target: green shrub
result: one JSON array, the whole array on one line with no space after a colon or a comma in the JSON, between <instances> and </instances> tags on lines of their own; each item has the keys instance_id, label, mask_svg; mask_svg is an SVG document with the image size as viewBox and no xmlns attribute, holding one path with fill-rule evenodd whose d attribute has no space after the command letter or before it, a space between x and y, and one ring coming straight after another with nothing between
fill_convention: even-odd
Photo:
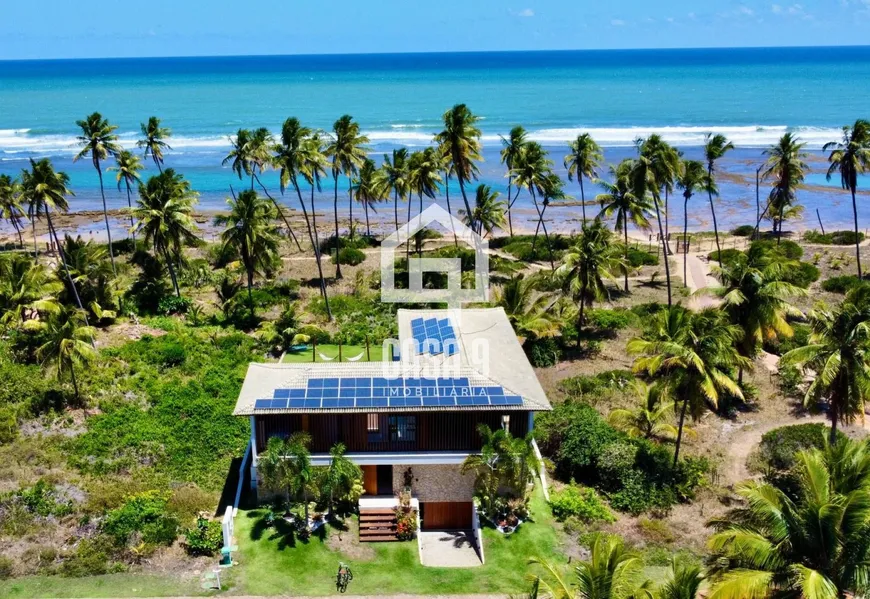
<instances>
[{"instance_id":1,"label":"green shrub","mask_svg":"<svg viewBox=\"0 0 870 599\"><path fill-rule=\"evenodd\" d=\"M807 262L799 262L797 268L787 269L782 279L804 289L808 288L812 283L818 280L820 276L820 272L818 268L812 264Z\"/></svg>"},{"instance_id":2,"label":"green shrub","mask_svg":"<svg viewBox=\"0 0 870 599\"><path fill-rule=\"evenodd\" d=\"M552 338L541 338L527 341L524 348L529 358L530 363L535 367L541 368L554 366L559 360L562 354L561 346Z\"/></svg>"},{"instance_id":3,"label":"green shrub","mask_svg":"<svg viewBox=\"0 0 870 599\"><path fill-rule=\"evenodd\" d=\"M634 468L639 448L626 440L625 442L615 442L603 448L597 460L598 475L606 488L618 488L625 473Z\"/></svg>"},{"instance_id":4,"label":"green shrub","mask_svg":"<svg viewBox=\"0 0 870 599\"><path fill-rule=\"evenodd\" d=\"M791 470L795 463L795 454L801 450L824 447L825 443L829 436L830 430L824 423L807 423L803 424L785 426L774 429L763 435L759 447L759 457L763 466L770 469L781 471ZM844 435L838 431L838 437L842 439Z\"/></svg>"},{"instance_id":5,"label":"green shrub","mask_svg":"<svg viewBox=\"0 0 870 599\"><path fill-rule=\"evenodd\" d=\"M184 297L180 297L176 295L169 295L161 298L158 303L157 309L159 313L168 315L173 314L185 314L190 307L191 303L191 299Z\"/></svg>"},{"instance_id":6,"label":"green shrub","mask_svg":"<svg viewBox=\"0 0 870 599\"><path fill-rule=\"evenodd\" d=\"M0 445L10 443L16 439L18 435L18 420L17 411L14 406L0 404Z\"/></svg>"},{"instance_id":7,"label":"green shrub","mask_svg":"<svg viewBox=\"0 0 870 599\"><path fill-rule=\"evenodd\" d=\"M14 572L14 563L12 559L5 556L0 555L0 580L8 579L13 577Z\"/></svg>"},{"instance_id":8,"label":"green shrub","mask_svg":"<svg viewBox=\"0 0 870 599\"><path fill-rule=\"evenodd\" d=\"M221 523L217 521L213 521L201 518L195 527L188 528L185 532L185 548L188 554L198 556L210 556L215 554L223 545L223 536Z\"/></svg>"},{"instance_id":9,"label":"green shrub","mask_svg":"<svg viewBox=\"0 0 870 599\"><path fill-rule=\"evenodd\" d=\"M660 261L658 255L649 252L629 245L628 254L628 261L631 267L638 268L644 266L654 266L659 265Z\"/></svg>"},{"instance_id":10,"label":"green shrub","mask_svg":"<svg viewBox=\"0 0 870 599\"><path fill-rule=\"evenodd\" d=\"M800 369L793 365L784 365L780 364L778 371L780 388L783 393L788 396L795 397L800 394L800 388L803 382L804 378L803 374Z\"/></svg>"},{"instance_id":11,"label":"green shrub","mask_svg":"<svg viewBox=\"0 0 870 599\"><path fill-rule=\"evenodd\" d=\"M825 291L834 293L845 294L862 283L863 282L854 275L843 275L831 277L821 283L821 288Z\"/></svg>"},{"instance_id":12,"label":"green shrub","mask_svg":"<svg viewBox=\"0 0 870 599\"><path fill-rule=\"evenodd\" d=\"M327 344L331 343L331 336L329 332L315 325L305 325L299 328L299 333L308 336L312 343L323 344Z\"/></svg>"},{"instance_id":13,"label":"green shrub","mask_svg":"<svg viewBox=\"0 0 870 599\"><path fill-rule=\"evenodd\" d=\"M124 545L135 532L141 534L142 542L158 545L169 545L177 538L178 522L174 517L166 515L166 508L170 494L158 491L147 491L128 497L122 506L109 512L103 524L103 531L111 537L119 545Z\"/></svg>"},{"instance_id":14,"label":"green shrub","mask_svg":"<svg viewBox=\"0 0 870 599\"><path fill-rule=\"evenodd\" d=\"M803 254L803 248L795 242L790 240L782 240L778 244L776 240L758 240L751 243L751 248L760 248L763 252L767 253L771 252L776 253L789 260L799 260Z\"/></svg>"},{"instance_id":15,"label":"green shrub","mask_svg":"<svg viewBox=\"0 0 870 599\"><path fill-rule=\"evenodd\" d=\"M717 261L721 264L732 264L743 257L745 254L740 250L733 248L729 248L721 251L721 260L719 257L719 252L715 250L709 253L707 257L710 261Z\"/></svg>"},{"instance_id":16,"label":"green shrub","mask_svg":"<svg viewBox=\"0 0 870 599\"><path fill-rule=\"evenodd\" d=\"M616 520L593 488L577 486L572 480L571 485L556 493L551 494L550 503L554 517L561 522L570 517L578 518L585 523L591 523L599 521L612 522Z\"/></svg>"},{"instance_id":17,"label":"green shrub","mask_svg":"<svg viewBox=\"0 0 870 599\"><path fill-rule=\"evenodd\" d=\"M351 247L342 247L338 254L341 263L355 266L361 263L365 260L366 256L364 252L358 249ZM336 256L334 252L332 255L332 262L336 263Z\"/></svg>"},{"instance_id":18,"label":"green shrub","mask_svg":"<svg viewBox=\"0 0 870 599\"><path fill-rule=\"evenodd\" d=\"M808 324L796 323L792 325L793 333L792 337L784 337L780 336L776 339L771 341L765 341L763 345L764 350L780 356L796 348L808 345L811 328Z\"/></svg>"},{"instance_id":19,"label":"green shrub","mask_svg":"<svg viewBox=\"0 0 870 599\"><path fill-rule=\"evenodd\" d=\"M617 510L627 512L633 515L637 515L653 509L666 509L678 501L671 487L650 485L646 478L641 471L633 469L628 471L622 476L620 489L609 496L611 506Z\"/></svg>"},{"instance_id":20,"label":"green shrub","mask_svg":"<svg viewBox=\"0 0 870 599\"><path fill-rule=\"evenodd\" d=\"M102 536L90 539L84 539L78 544L73 552L65 556L57 571L63 577L82 577L103 575L111 573L123 571L123 564L111 562L111 546Z\"/></svg>"},{"instance_id":21,"label":"green shrub","mask_svg":"<svg viewBox=\"0 0 870 599\"><path fill-rule=\"evenodd\" d=\"M609 425L592 406L582 403L568 402L537 418L535 423L536 437L540 434L540 441L544 452L553 459L560 478L567 480L574 478L578 480L597 480L596 466L598 457L605 447L621 438L621 434Z\"/></svg>"},{"instance_id":22,"label":"green shrub","mask_svg":"<svg viewBox=\"0 0 870 599\"><path fill-rule=\"evenodd\" d=\"M827 245L854 245L856 242L856 233L852 230L840 230L822 234L815 230L804 233L803 237L805 241L816 244ZM860 244L865 238L864 233L858 231L857 239Z\"/></svg>"},{"instance_id":23,"label":"green shrub","mask_svg":"<svg viewBox=\"0 0 870 599\"><path fill-rule=\"evenodd\" d=\"M597 400L608 396L615 392L620 392L628 388L633 382L635 378L634 373L628 370L604 371L594 375L584 375L567 378L560 382L560 386L563 391L573 398L586 400L592 403Z\"/></svg>"},{"instance_id":24,"label":"green shrub","mask_svg":"<svg viewBox=\"0 0 870 599\"><path fill-rule=\"evenodd\" d=\"M621 308L611 310L609 309L595 309L588 312L588 323L599 329L612 331L624 329L634 324L638 318L629 310Z\"/></svg>"},{"instance_id":25,"label":"green shrub","mask_svg":"<svg viewBox=\"0 0 870 599\"><path fill-rule=\"evenodd\" d=\"M755 231L755 227L751 225L741 225L731 230L730 233L732 235L742 237L748 237L752 235Z\"/></svg>"}]
</instances>

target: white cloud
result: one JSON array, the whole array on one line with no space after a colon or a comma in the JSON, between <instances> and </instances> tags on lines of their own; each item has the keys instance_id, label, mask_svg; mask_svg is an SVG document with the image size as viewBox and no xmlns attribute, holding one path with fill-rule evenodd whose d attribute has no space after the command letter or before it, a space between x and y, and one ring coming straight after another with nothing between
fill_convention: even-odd
<instances>
[{"instance_id":1,"label":"white cloud","mask_svg":"<svg viewBox=\"0 0 870 599\"><path fill-rule=\"evenodd\" d=\"M737 13L741 15L750 16L754 15L754 11L750 8L744 5L740 5L736 10Z\"/></svg>"},{"instance_id":2,"label":"white cloud","mask_svg":"<svg viewBox=\"0 0 870 599\"><path fill-rule=\"evenodd\" d=\"M611 21L611 25L614 26L618 27L623 26L626 24L624 20L618 19L612 19Z\"/></svg>"},{"instance_id":3,"label":"white cloud","mask_svg":"<svg viewBox=\"0 0 870 599\"><path fill-rule=\"evenodd\" d=\"M806 13L802 4L795 3L787 6L776 4L771 5L771 12L776 15L800 18L805 19L812 19L812 15ZM870 2L870 0L866 1Z\"/></svg>"},{"instance_id":4,"label":"white cloud","mask_svg":"<svg viewBox=\"0 0 870 599\"><path fill-rule=\"evenodd\" d=\"M518 16L523 17L532 17L536 14L534 12L531 8L527 8L520 11L519 10Z\"/></svg>"}]
</instances>

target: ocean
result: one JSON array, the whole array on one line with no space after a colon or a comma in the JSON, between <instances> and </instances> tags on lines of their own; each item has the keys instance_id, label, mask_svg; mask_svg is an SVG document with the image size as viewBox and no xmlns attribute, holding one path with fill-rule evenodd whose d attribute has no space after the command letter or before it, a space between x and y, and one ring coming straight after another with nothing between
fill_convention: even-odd
<instances>
[{"instance_id":1,"label":"ocean","mask_svg":"<svg viewBox=\"0 0 870 599\"><path fill-rule=\"evenodd\" d=\"M805 142L812 171L798 199L807 210L794 227L814 227L818 207L827 229L849 225L852 205L835 180L826 182L822 144L839 138L841 126L870 115L870 47L464 53L15 61L0 61L0 173L18 174L30 157L49 157L70 176L76 196L70 202L72 211L100 209L96 174L88 159L74 163L78 120L97 110L117 126L122 146L134 147L140 123L155 114L174 132L165 164L183 173L200 193L201 210L221 210L236 176L220 164L228 149L228 137L239 128L267 127L277 133L284 119L295 115L307 126L329 130L338 116L351 113L371 140L371 153L377 158L397 146L425 147L439 128L441 114L455 103L465 103L482 118L484 153L480 181L502 190L506 186L504 168L499 162L500 136L519 123L549 150L558 172L566 176L562 163L567 141L588 130L603 147L609 164L634 154L634 139L657 131L691 158L699 158L705 132L723 132L738 147L720 162L720 227L751 223L755 213L755 174L764 150L786 131L793 131ZM690 202L690 228L710 229L709 210L704 197ZM576 229L579 208L551 208L553 228ZM115 189L111 173L107 179L110 208L126 206L126 196ZM317 200L324 210L331 208L332 186L328 184ZM682 198L671 205L670 221L682 222ZM524 198L517 208L530 219L533 211ZM268 187L278 187L274 172L263 177ZM567 183L567 192L579 198L577 183ZM346 205L346 181L338 189ZM763 202L767 190L763 181L760 194Z\"/></svg>"}]
</instances>

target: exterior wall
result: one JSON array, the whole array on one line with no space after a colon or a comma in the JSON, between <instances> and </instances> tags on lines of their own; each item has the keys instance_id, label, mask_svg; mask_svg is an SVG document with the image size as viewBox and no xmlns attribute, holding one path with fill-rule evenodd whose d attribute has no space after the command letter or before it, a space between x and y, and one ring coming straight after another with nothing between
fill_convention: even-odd
<instances>
[{"instance_id":1,"label":"exterior wall","mask_svg":"<svg viewBox=\"0 0 870 599\"><path fill-rule=\"evenodd\" d=\"M471 473L463 475L460 471L461 465L405 465L395 464L393 468L393 487L396 494L403 490L405 471L410 467L413 473L412 494L422 502L467 502L473 500L475 476Z\"/></svg>"}]
</instances>

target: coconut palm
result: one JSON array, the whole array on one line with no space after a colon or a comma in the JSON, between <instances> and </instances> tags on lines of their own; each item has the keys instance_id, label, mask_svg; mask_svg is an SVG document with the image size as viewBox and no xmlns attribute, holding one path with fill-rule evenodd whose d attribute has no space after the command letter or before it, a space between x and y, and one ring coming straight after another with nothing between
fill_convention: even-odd
<instances>
[{"instance_id":1,"label":"coconut palm","mask_svg":"<svg viewBox=\"0 0 870 599\"><path fill-rule=\"evenodd\" d=\"M283 122L281 137L281 142L276 148L275 165L279 170L280 190L282 195L288 185L292 185L296 193L305 220L310 243L313 249L318 270L321 294L324 299L326 309L330 322L332 317L323 271L320 248L299 185L299 177L307 178L306 172L312 171L312 181L319 180L319 174L324 160L318 149L314 147L309 138L311 130L302 126L299 120L293 116Z\"/></svg>"},{"instance_id":2,"label":"coconut palm","mask_svg":"<svg viewBox=\"0 0 870 599\"><path fill-rule=\"evenodd\" d=\"M503 147L500 153L500 158L507 170L508 185L507 202L507 212L510 237L513 237L511 212L512 206L516 198L512 196L512 191L514 175L512 170L516 159L527 140L527 131L521 126L514 126L510 132L508 138L500 136ZM517 188L517 197L521 189Z\"/></svg>"},{"instance_id":3,"label":"coconut palm","mask_svg":"<svg viewBox=\"0 0 870 599\"><path fill-rule=\"evenodd\" d=\"M568 172L569 181L574 179L575 175L580 186L582 214L583 222L586 223L585 200L585 194L583 184L583 177L593 180L597 178L597 171L603 160L603 154L600 147L588 133L581 133L576 139L569 143L569 154L564 157L564 165Z\"/></svg>"},{"instance_id":4,"label":"coconut palm","mask_svg":"<svg viewBox=\"0 0 870 599\"><path fill-rule=\"evenodd\" d=\"M466 457L461 466L462 474L472 473L476 475L475 487L484 513L489 517L494 516L500 489L504 480L504 468L507 461L505 454L506 443L509 433L502 428L498 428L493 431L485 424L479 424L477 430L481 438L481 448L479 452Z\"/></svg>"},{"instance_id":5,"label":"coconut palm","mask_svg":"<svg viewBox=\"0 0 870 599\"><path fill-rule=\"evenodd\" d=\"M215 218L215 225L227 227L221 235L223 247L239 254L246 272L249 304L252 321L255 317L252 293L254 275L269 272L278 258L278 248L279 242L277 230L274 224L275 210L271 202L258 196L254 190L246 190L239 193L237 197L228 199L229 214L219 216Z\"/></svg>"},{"instance_id":6,"label":"coconut palm","mask_svg":"<svg viewBox=\"0 0 870 599\"><path fill-rule=\"evenodd\" d=\"M163 258L168 268L176 295L181 296L176 274L175 263L181 259L184 244L195 244L197 227L192 217L193 208L197 200L197 193L191 189L190 183L172 169L168 169L160 174L149 178L147 182L139 187L139 197L133 211L136 222L136 231L143 235L145 243L153 246L155 258Z\"/></svg>"},{"instance_id":7,"label":"coconut palm","mask_svg":"<svg viewBox=\"0 0 870 599\"><path fill-rule=\"evenodd\" d=\"M669 195L673 190L675 180L678 174L680 161L680 153L666 142L657 134L652 134L648 138L635 140L640 154L649 161L649 170L654 184L653 191L657 201L664 195L664 238L663 243L665 260L672 253L669 246Z\"/></svg>"},{"instance_id":8,"label":"coconut palm","mask_svg":"<svg viewBox=\"0 0 870 599\"><path fill-rule=\"evenodd\" d=\"M512 171L514 175L514 182L517 187L527 189L531 195L538 215L539 225L543 220L543 215L536 196L548 183L547 179L552 172L552 162L548 157L546 152L538 142L527 142L523 147L518 156L514 157L514 165ZM548 235L545 235L551 264L551 268L555 269L552 251Z\"/></svg>"},{"instance_id":9,"label":"coconut palm","mask_svg":"<svg viewBox=\"0 0 870 599\"><path fill-rule=\"evenodd\" d=\"M71 303L77 293L89 314L93 314L98 320L115 317L116 296L112 286L113 275L105 247L92 241L85 241L79 236L75 237L65 234L62 247L70 274L70 279L66 281L58 298L63 303ZM71 286L75 284L75 293Z\"/></svg>"},{"instance_id":10,"label":"coconut palm","mask_svg":"<svg viewBox=\"0 0 870 599\"><path fill-rule=\"evenodd\" d=\"M729 151L734 149L734 145L722 134L717 134L707 133L705 137L704 154L707 165L707 172L709 183L707 189L713 223L718 256L721 250L718 233L718 228L713 197L717 190L715 183L715 162L720 159Z\"/></svg>"},{"instance_id":11,"label":"coconut palm","mask_svg":"<svg viewBox=\"0 0 870 599\"><path fill-rule=\"evenodd\" d=\"M844 302L832 309L822 305L811 311L808 316L811 332L808 344L790 351L781 358L782 364L804 367L816 374L805 393L804 405L814 406L826 400L831 426L830 438L832 443L836 441L838 423L847 424L853 422L856 416L864 414L864 404L870 393L870 302L865 289L857 288L848 294Z\"/></svg>"},{"instance_id":12,"label":"coconut palm","mask_svg":"<svg viewBox=\"0 0 870 599\"><path fill-rule=\"evenodd\" d=\"M625 159L619 166L609 168L614 182L597 181L606 191L596 197L602 208L598 218L616 216L614 231L622 231L624 248L624 291L629 292L628 275L629 258L628 227L629 223L642 230L649 230L650 226L649 217L652 213L653 206L645 194L638 196L634 194L631 176L633 162Z\"/></svg>"},{"instance_id":13,"label":"coconut palm","mask_svg":"<svg viewBox=\"0 0 870 599\"><path fill-rule=\"evenodd\" d=\"M683 233L684 261L683 277L684 287L688 287L687 265L688 245L688 201L699 191L705 190L712 192L713 182L708 171L706 171L702 162L693 160L681 161L676 181L676 186L683 191L684 205L684 229Z\"/></svg>"},{"instance_id":14,"label":"coconut palm","mask_svg":"<svg viewBox=\"0 0 870 599\"><path fill-rule=\"evenodd\" d=\"M239 128L234 137L230 135L229 140L231 148L229 152L222 162L222 166L230 165L232 171L237 175L240 180L245 176L250 176L251 180L251 189L254 189L254 173L252 167L251 142L252 132L247 129Z\"/></svg>"},{"instance_id":15,"label":"coconut palm","mask_svg":"<svg viewBox=\"0 0 870 599\"><path fill-rule=\"evenodd\" d=\"M369 210L376 211L376 204L388 198L389 192L383 171L377 168L373 159L366 158L352 183L354 196L357 202L361 203L364 209L366 224L366 236L371 237L369 217Z\"/></svg>"},{"instance_id":16,"label":"coconut palm","mask_svg":"<svg viewBox=\"0 0 870 599\"><path fill-rule=\"evenodd\" d=\"M147 160L150 155L161 174L164 160L164 151L172 149L165 140L171 137L171 129L161 126L161 122L158 117L150 116L147 123L140 123L140 129L144 139L138 140L136 145L144 150L144 158Z\"/></svg>"},{"instance_id":17,"label":"coconut palm","mask_svg":"<svg viewBox=\"0 0 870 599\"><path fill-rule=\"evenodd\" d=\"M870 459L866 443L844 440L833 446L797 452L792 478L797 488L789 491L766 482L748 482L738 487L737 492L746 503L709 523L717 530L707 543L715 558L710 599L741 599L749 597L795 597L829 599L865 596L870 586L870 501Z\"/></svg>"},{"instance_id":18,"label":"coconut palm","mask_svg":"<svg viewBox=\"0 0 870 599\"><path fill-rule=\"evenodd\" d=\"M39 330L44 341L36 350L36 356L42 365L55 373L59 382L65 374L68 374L73 385L76 400L80 400L80 393L75 370L86 367L98 356L92 345L95 332L88 324L82 311L63 306L56 310L49 312L44 320L29 321L28 327Z\"/></svg>"},{"instance_id":19,"label":"coconut palm","mask_svg":"<svg viewBox=\"0 0 870 599\"><path fill-rule=\"evenodd\" d=\"M478 169L476 162L482 160L480 139L482 131L476 126L480 118L472 113L470 109L464 104L457 104L443 114L444 129L434 137L444 155L449 157L452 172L457 178L467 214L473 212L467 197L465 186L469 182L477 178Z\"/></svg>"},{"instance_id":20,"label":"coconut palm","mask_svg":"<svg viewBox=\"0 0 870 599\"><path fill-rule=\"evenodd\" d=\"M125 184L130 214L131 232L135 226L132 214L132 186L135 184L141 184L141 179L139 173L142 169L142 165L138 157L128 150L122 150L116 157L117 162L115 167L111 167L107 170L117 172L116 178L119 192L120 191L122 182ZM132 238L135 242L135 233Z\"/></svg>"},{"instance_id":21,"label":"coconut palm","mask_svg":"<svg viewBox=\"0 0 870 599\"><path fill-rule=\"evenodd\" d=\"M343 174L347 177L348 185L351 233L353 229L353 213L352 178L362 165L366 158L368 138L360 133L359 124L349 115L343 115L333 124L333 139L326 149L326 155L330 160L332 173L334 181L334 211L336 263L336 278L341 278L340 259L340 251L341 247L338 226L338 174Z\"/></svg>"},{"instance_id":22,"label":"coconut palm","mask_svg":"<svg viewBox=\"0 0 870 599\"><path fill-rule=\"evenodd\" d=\"M319 130L312 130L308 138L304 140L301 150L302 168L301 172L310 189L310 210L315 241L320 245L317 223L316 219L317 215L315 207L315 191L322 192L322 179L326 177L329 164L328 159L325 153L326 145L323 132Z\"/></svg>"},{"instance_id":23,"label":"coconut palm","mask_svg":"<svg viewBox=\"0 0 870 599\"><path fill-rule=\"evenodd\" d=\"M19 244L23 250L24 246L22 233L24 212L21 204L20 185L18 181L5 174L0 175L0 220L4 220L10 223L13 227L19 239Z\"/></svg>"},{"instance_id":24,"label":"coconut palm","mask_svg":"<svg viewBox=\"0 0 870 599\"><path fill-rule=\"evenodd\" d=\"M794 334L787 317L802 317L802 312L789 302L790 298L805 296L807 291L783 280L790 270L797 267L797 263L773 256L758 246L752 246L744 257L713 267L713 274L723 287L713 291L723 298L724 308L733 324L740 326L742 333L738 343L738 350L747 360L754 361L764 341L772 341L782 337L787 338ZM743 371L741 367L737 381L742 382Z\"/></svg>"},{"instance_id":25,"label":"coconut palm","mask_svg":"<svg viewBox=\"0 0 870 599\"><path fill-rule=\"evenodd\" d=\"M111 233L108 218L107 208L102 175L101 162L110 156L117 157L122 148L117 144L118 137L113 133L118 127L110 124L99 112L94 112L83 120L75 122L81 128L82 134L77 138L82 148L74 158L74 161L90 156L95 169L98 174L106 228L110 259L114 273L115 267Z\"/></svg>"},{"instance_id":26,"label":"coconut palm","mask_svg":"<svg viewBox=\"0 0 870 599\"><path fill-rule=\"evenodd\" d=\"M584 311L586 307L591 307L595 301L602 301L609 298L609 291L605 283L606 280L614 280L613 270L624 267L624 260L618 246L612 242L612 234L601 221L596 220L583 226L580 234L576 239L574 246L567 250L556 273L563 280L563 294L579 302L577 328L581 329L584 323Z\"/></svg>"},{"instance_id":27,"label":"coconut palm","mask_svg":"<svg viewBox=\"0 0 870 599\"><path fill-rule=\"evenodd\" d=\"M666 236L662 223L661 213L662 213L659 201L659 187L656 181L651 161L646 157L642 155L632 161L629 177L631 184L631 189L634 196L641 199L646 198L648 194L652 197L663 253L666 278L668 306L672 306L672 288Z\"/></svg>"},{"instance_id":28,"label":"coconut palm","mask_svg":"<svg viewBox=\"0 0 870 599\"><path fill-rule=\"evenodd\" d=\"M440 156L434 147L428 147L422 151L412 153L408 166L408 178L409 192L418 194L420 214L423 212L423 196L434 200L442 182L440 172L442 165ZM416 234L417 251L422 254L422 230ZM409 200L409 222L410 220L410 198Z\"/></svg>"},{"instance_id":29,"label":"coconut palm","mask_svg":"<svg viewBox=\"0 0 870 599\"><path fill-rule=\"evenodd\" d=\"M267 128L261 127L250 132L246 141L247 146L243 154L249 164L252 180L252 190L254 180L272 204L276 213L282 220L298 251L302 251L301 245L296 236L282 207L270 193L261 180L259 175L275 164L275 159L272 153L275 146L274 138Z\"/></svg>"},{"instance_id":30,"label":"coconut palm","mask_svg":"<svg viewBox=\"0 0 870 599\"><path fill-rule=\"evenodd\" d=\"M539 191L541 195L541 209L532 244L532 248L534 249L539 232L543 229L545 239L549 247L551 247L549 236L544 218L547 209L551 204L553 200L562 200L568 198L564 192L564 185L561 178L554 172L550 171L544 178Z\"/></svg>"},{"instance_id":31,"label":"coconut palm","mask_svg":"<svg viewBox=\"0 0 870 599\"><path fill-rule=\"evenodd\" d=\"M385 179L388 189L393 192L394 204L395 230L399 231L398 208L398 204L400 197L404 202L406 195L410 194L409 170L408 161L409 155L406 148L393 149L392 156L384 155L383 167L385 175Z\"/></svg>"},{"instance_id":32,"label":"coconut palm","mask_svg":"<svg viewBox=\"0 0 870 599\"><path fill-rule=\"evenodd\" d=\"M346 495L351 489L356 481L360 479L362 475L361 469L346 457L346 446L340 442L330 447L330 462L326 469L323 481L325 494L328 498L328 508L329 512L333 511L337 494Z\"/></svg>"},{"instance_id":33,"label":"coconut palm","mask_svg":"<svg viewBox=\"0 0 870 599\"><path fill-rule=\"evenodd\" d=\"M699 564L677 560L675 557L671 563L671 568L667 578L664 583L658 590L656 599L696 599L700 597L700 588L706 578Z\"/></svg>"},{"instance_id":34,"label":"coconut palm","mask_svg":"<svg viewBox=\"0 0 870 599\"><path fill-rule=\"evenodd\" d=\"M731 377L732 370L736 367L750 368L750 362L738 354L735 343L743 335L739 327L726 322L721 312L713 307L693 313L679 305L662 310L654 316L650 327L644 337L632 339L627 346L628 353L640 356L635 360L634 370L666 385L678 402L679 415L674 457L674 465L678 460L687 412L696 422L707 406L717 408L720 397L725 393L742 400L742 391Z\"/></svg>"},{"instance_id":35,"label":"coconut palm","mask_svg":"<svg viewBox=\"0 0 870 599\"><path fill-rule=\"evenodd\" d=\"M825 144L823 149L830 152L829 159L830 165L826 175L829 182L836 171L840 174L842 188L850 191L852 198L858 279L862 279L862 272L859 248L858 217L857 213L856 194L858 183L858 175L867 172L870 167L870 121L860 119L855 121L851 128L847 126L843 127L843 136L841 142L830 142Z\"/></svg>"},{"instance_id":36,"label":"coconut palm","mask_svg":"<svg viewBox=\"0 0 870 599\"><path fill-rule=\"evenodd\" d=\"M497 306L503 308L509 321L513 327L517 336L521 338L523 342L527 339L533 339L553 337L559 334L561 330L561 323L552 310L554 300L550 294L537 292L535 279L524 277L521 273L512 277L496 290L494 299Z\"/></svg>"},{"instance_id":37,"label":"coconut palm","mask_svg":"<svg viewBox=\"0 0 870 599\"><path fill-rule=\"evenodd\" d=\"M21 254L0 253L0 322L4 327L16 324L23 324L31 317L38 313L47 313L56 311L59 307L56 297L63 287L53 271Z\"/></svg>"},{"instance_id":38,"label":"coconut palm","mask_svg":"<svg viewBox=\"0 0 870 599\"><path fill-rule=\"evenodd\" d=\"M601 533L594 533L591 540L591 554L589 560L580 562L574 569L575 581L569 582L562 575L559 568L540 558L532 558L528 562L543 571L543 576L536 575L530 577L533 587L543 591L543 596L553 599L653 599L652 583L643 576L643 561L638 555L626 549L622 540L617 537Z\"/></svg>"},{"instance_id":39,"label":"coconut palm","mask_svg":"<svg viewBox=\"0 0 870 599\"><path fill-rule=\"evenodd\" d=\"M504 228L506 203L497 199L500 193L491 189L488 185L481 184L476 188L475 205L471 215L466 215L465 222L470 227L477 226L476 233L485 237L492 234L494 230Z\"/></svg>"},{"instance_id":40,"label":"coconut palm","mask_svg":"<svg viewBox=\"0 0 870 599\"><path fill-rule=\"evenodd\" d=\"M668 399L666 386L660 384L648 385L640 380L635 383L639 401L635 407L627 409L613 409L608 416L609 422L616 428L635 438L670 440L676 439L678 433L677 428L670 422L673 415L674 402ZM684 432L688 433L690 429L686 428Z\"/></svg>"},{"instance_id":41,"label":"coconut palm","mask_svg":"<svg viewBox=\"0 0 870 599\"><path fill-rule=\"evenodd\" d=\"M766 169L761 176L766 179L770 178L773 184L769 200L770 209L778 244L781 240L783 223L786 209L794 206L796 198L796 191L803 181L808 167L802 160L807 156L803 151L804 146L792 132L786 132L778 142L763 152L767 156Z\"/></svg>"}]
</instances>

